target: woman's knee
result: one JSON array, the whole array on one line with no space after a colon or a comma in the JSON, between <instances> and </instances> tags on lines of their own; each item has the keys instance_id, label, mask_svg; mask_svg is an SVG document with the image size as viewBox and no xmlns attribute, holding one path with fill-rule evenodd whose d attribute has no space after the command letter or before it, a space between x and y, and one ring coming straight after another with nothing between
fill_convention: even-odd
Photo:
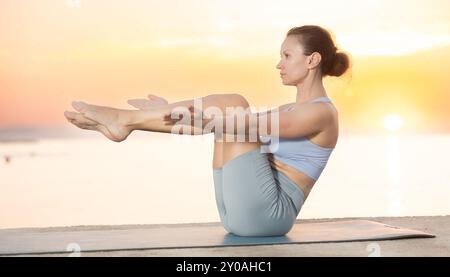
<instances>
[{"instance_id":1,"label":"woman's knee","mask_svg":"<svg viewBox=\"0 0 450 277\"><path fill-rule=\"evenodd\" d=\"M230 94L213 94L206 96L206 99L212 102L215 102L221 106L222 110L226 111L225 110L226 107L239 107L248 108L249 104L245 97L237 93L234 93Z\"/></svg>"},{"instance_id":2,"label":"woman's knee","mask_svg":"<svg viewBox=\"0 0 450 277\"><path fill-rule=\"evenodd\" d=\"M232 97L234 102L236 106L238 106L242 107L247 108L249 107L249 103L245 97L241 95L236 93L237 94L231 94L233 95Z\"/></svg>"}]
</instances>

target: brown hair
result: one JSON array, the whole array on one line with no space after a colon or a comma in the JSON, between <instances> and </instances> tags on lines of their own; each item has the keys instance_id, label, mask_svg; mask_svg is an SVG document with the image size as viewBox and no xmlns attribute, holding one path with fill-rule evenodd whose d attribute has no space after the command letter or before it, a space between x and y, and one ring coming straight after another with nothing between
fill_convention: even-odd
<instances>
[{"instance_id":1,"label":"brown hair","mask_svg":"<svg viewBox=\"0 0 450 277\"><path fill-rule=\"evenodd\" d=\"M321 27L313 25L305 25L300 27L296 27L289 30L286 36L297 36L300 43L303 46L305 55L310 55L315 52L320 53L322 58L321 63L321 67L322 77L327 76L340 76L344 74L350 66L350 62L349 55L341 51L337 52L338 50L331 36L330 32Z\"/></svg>"}]
</instances>

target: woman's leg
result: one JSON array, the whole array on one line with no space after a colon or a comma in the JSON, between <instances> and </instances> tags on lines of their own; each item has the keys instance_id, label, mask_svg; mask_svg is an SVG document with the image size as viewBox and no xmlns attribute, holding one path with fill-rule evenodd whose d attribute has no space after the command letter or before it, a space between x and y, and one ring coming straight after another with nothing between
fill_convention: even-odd
<instances>
[{"instance_id":1,"label":"woman's leg","mask_svg":"<svg viewBox=\"0 0 450 277\"><path fill-rule=\"evenodd\" d=\"M70 122L82 129L93 130L101 132L110 139L117 142L122 141L134 130L142 130L171 133L173 126L165 125L162 116L177 107L188 107L194 104L194 99L189 99L146 110L125 110L93 105L89 105L85 103L76 102L72 105L80 113L70 112L65 112L65 115ZM215 138L213 164L213 168L220 168L228 161L241 154L259 147L259 143L255 142L237 142L236 138L229 142L225 142L225 135L221 141ZM241 107L245 109L249 107L248 101L242 96L238 94L212 94L207 96L200 98L203 110L212 107L217 107L224 115L227 107ZM194 135L193 127L189 132L184 134Z\"/></svg>"},{"instance_id":2,"label":"woman's leg","mask_svg":"<svg viewBox=\"0 0 450 277\"><path fill-rule=\"evenodd\" d=\"M73 106L79 113L65 111L66 118L72 123L80 128L99 131L109 138L117 142L122 141L134 130L141 130L158 132L173 133L173 125L168 125L162 120L163 115L171 112L175 108L194 106L194 100L200 101L203 110L214 107L225 115L226 107L232 107L248 105L244 97L238 94L213 94L201 98L182 101L177 102L147 110L128 110L87 104L83 102L74 102ZM179 131L183 134L194 135L203 133L203 130L197 130L193 127L185 126L187 127Z\"/></svg>"},{"instance_id":3,"label":"woman's leg","mask_svg":"<svg viewBox=\"0 0 450 277\"><path fill-rule=\"evenodd\" d=\"M223 153L224 145L223 147L224 142L222 142L215 140L214 144L213 159L213 165L212 163L213 169L221 169L223 165Z\"/></svg>"},{"instance_id":4,"label":"woman's leg","mask_svg":"<svg viewBox=\"0 0 450 277\"><path fill-rule=\"evenodd\" d=\"M213 169L221 169L227 162L244 153L251 151L260 147L260 142L238 142L236 135L232 141L220 140L215 139L214 145L213 162ZM244 109L249 108L249 104L246 100L241 102L240 106Z\"/></svg>"},{"instance_id":5,"label":"woman's leg","mask_svg":"<svg viewBox=\"0 0 450 277\"><path fill-rule=\"evenodd\" d=\"M215 147L222 149L222 167L213 169L216 202L221 220L225 229L229 232L243 236L280 236L286 234L292 228L299 210L303 204L304 199L295 184L290 187L279 182L286 182L282 177L276 177L268 159L269 155L260 151L261 142L235 142L215 142ZM247 108L248 104L242 107Z\"/></svg>"}]
</instances>

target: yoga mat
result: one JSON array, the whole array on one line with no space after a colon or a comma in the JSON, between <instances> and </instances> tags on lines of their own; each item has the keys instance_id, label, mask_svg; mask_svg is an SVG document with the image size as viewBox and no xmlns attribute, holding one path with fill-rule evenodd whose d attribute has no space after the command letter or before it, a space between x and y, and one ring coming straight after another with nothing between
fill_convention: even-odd
<instances>
[{"instance_id":1,"label":"yoga mat","mask_svg":"<svg viewBox=\"0 0 450 277\"><path fill-rule=\"evenodd\" d=\"M315 222L302 222L296 223L289 233L284 236L270 237L240 237L227 232L220 223L159 225L147 226L105 226L32 229L8 229L0 230L0 255L69 253L75 250L82 252L128 250L160 249L202 247L216 247L254 245L314 243L367 241L412 238L432 238L434 235L415 230L396 227L377 222L366 220L345 220L341 221Z\"/></svg>"}]
</instances>

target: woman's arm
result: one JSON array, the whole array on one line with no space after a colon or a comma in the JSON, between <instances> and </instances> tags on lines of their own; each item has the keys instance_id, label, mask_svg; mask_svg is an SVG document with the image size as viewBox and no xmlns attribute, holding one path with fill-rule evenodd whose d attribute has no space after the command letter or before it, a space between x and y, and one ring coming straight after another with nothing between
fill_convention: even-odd
<instances>
[{"instance_id":1,"label":"woman's arm","mask_svg":"<svg viewBox=\"0 0 450 277\"><path fill-rule=\"evenodd\" d=\"M325 106L319 105L308 105L303 108L289 111L281 111L277 108L268 111L257 113L253 113L248 109L245 110L241 108L231 109L229 113L223 116L218 116L214 118L209 118L194 111L193 107L190 107L191 114L191 118L180 120L171 118L170 114L166 114L163 120L169 125L189 125L194 126L194 122L197 120L197 126L202 126L203 130L209 130L214 129L215 134L224 135L239 136L246 141L254 141L261 136L277 136L287 138L293 138L308 135L323 130L332 118L331 114Z\"/></svg>"}]
</instances>

